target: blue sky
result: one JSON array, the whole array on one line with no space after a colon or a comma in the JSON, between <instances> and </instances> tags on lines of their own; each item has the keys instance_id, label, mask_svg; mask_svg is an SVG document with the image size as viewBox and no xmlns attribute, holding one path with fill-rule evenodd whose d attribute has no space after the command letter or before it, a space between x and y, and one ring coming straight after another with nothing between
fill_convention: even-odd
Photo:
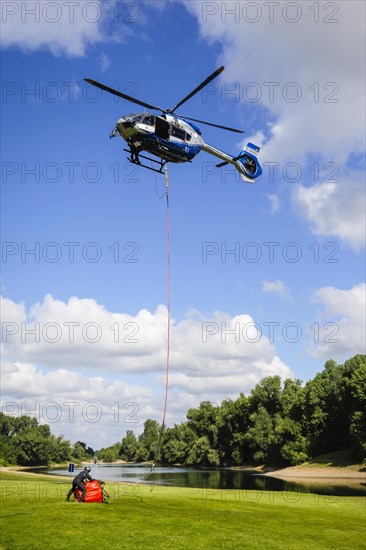
<instances>
[{"instance_id":1,"label":"blue sky","mask_svg":"<svg viewBox=\"0 0 366 550\"><path fill-rule=\"evenodd\" d=\"M141 430L145 418L161 420L166 346L167 247L163 177L128 164L122 138L107 139L119 116L142 109L89 86L82 80L87 76L150 103L170 108L223 63L225 70L216 81L185 104L182 114L246 130L244 140L232 133L202 126L204 141L235 155L250 139L261 146L262 178L254 185L245 185L237 173L215 169L215 158L201 152L191 164L169 165L171 230L172 342L170 400L168 406L168 423L183 421L186 410L204 400L216 402L249 391L262 377L275 374L309 380L330 357L340 362L365 349L364 88L364 4L356 2L305 3L269 10L268 3L202 2L80 2L73 13L67 1L45 9L31 1L2 3L2 292L3 410L13 414L34 410L41 421L53 422L53 431L96 447L116 441L129 429ZM75 403L76 420L70 420L70 402ZM124 413L110 421L116 407Z\"/></svg>"}]
</instances>

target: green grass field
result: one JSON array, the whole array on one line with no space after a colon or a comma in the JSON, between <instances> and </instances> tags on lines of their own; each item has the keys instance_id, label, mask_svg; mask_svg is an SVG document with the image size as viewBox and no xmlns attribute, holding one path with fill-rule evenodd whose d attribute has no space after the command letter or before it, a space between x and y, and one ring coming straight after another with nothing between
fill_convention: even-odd
<instances>
[{"instance_id":1,"label":"green grass field","mask_svg":"<svg viewBox=\"0 0 366 550\"><path fill-rule=\"evenodd\" d=\"M69 482L56 478L1 473L0 484L1 521L0 542L2 550L23 550L112 549L167 549L171 550L260 549L359 550L365 549L365 499L361 497L326 497L317 495L275 492L231 491L153 487L131 484L105 484L111 496L111 504L82 504L65 501L65 496L70 486Z\"/></svg>"}]
</instances>

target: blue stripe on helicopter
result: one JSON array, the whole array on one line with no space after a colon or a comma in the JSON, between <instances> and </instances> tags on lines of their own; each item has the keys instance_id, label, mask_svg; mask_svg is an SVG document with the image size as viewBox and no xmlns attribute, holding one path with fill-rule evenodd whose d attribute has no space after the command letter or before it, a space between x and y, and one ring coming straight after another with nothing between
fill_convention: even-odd
<instances>
[{"instance_id":1,"label":"blue stripe on helicopter","mask_svg":"<svg viewBox=\"0 0 366 550\"><path fill-rule=\"evenodd\" d=\"M132 142L137 141L150 143L155 141L167 148L169 150L174 151L175 148L179 153L184 155L190 161L194 156L198 154L203 147L200 145L190 145L186 144L176 141L169 141L159 137L151 133L145 134L136 134L132 136L128 141Z\"/></svg>"},{"instance_id":2,"label":"blue stripe on helicopter","mask_svg":"<svg viewBox=\"0 0 366 550\"><path fill-rule=\"evenodd\" d=\"M187 124L193 128L191 129L194 129L197 134L202 135L201 129L196 126L196 125L189 121L183 118L180 120L182 120Z\"/></svg>"},{"instance_id":3,"label":"blue stripe on helicopter","mask_svg":"<svg viewBox=\"0 0 366 550\"><path fill-rule=\"evenodd\" d=\"M170 146L173 145L179 149L187 155L187 157L192 158L197 154L198 154L202 147L201 145L196 145L196 146L184 144L180 142L172 141L168 141L170 142L167 142Z\"/></svg>"},{"instance_id":4,"label":"blue stripe on helicopter","mask_svg":"<svg viewBox=\"0 0 366 550\"><path fill-rule=\"evenodd\" d=\"M248 142L247 144L247 148L248 147L255 150L257 152L261 151L260 150L260 147L253 144L254 143Z\"/></svg>"}]
</instances>

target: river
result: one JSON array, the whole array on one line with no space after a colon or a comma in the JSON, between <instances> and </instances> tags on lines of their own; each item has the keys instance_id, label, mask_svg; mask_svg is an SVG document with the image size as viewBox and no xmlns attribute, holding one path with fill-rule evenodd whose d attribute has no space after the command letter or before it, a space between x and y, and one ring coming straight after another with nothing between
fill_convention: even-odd
<instances>
[{"instance_id":1,"label":"river","mask_svg":"<svg viewBox=\"0 0 366 550\"><path fill-rule=\"evenodd\" d=\"M155 467L148 479L143 479L150 471L150 466L145 464L116 464L112 463L91 465L91 474L93 478L111 482L126 482L150 484L179 487L186 487L208 489L212 490L217 489L226 490L230 489L243 490L272 491L280 491L300 493L309 493L333 496L366 496L366 484L353 479L345 480L325 479L289 481L263 475L254 470L212 469L208 468L165 466ZM45 473L53 475L66 475L71 479L83 468L76 468L74 473L70 474L66 468L49 468L34 470L40 473Z\"/></svg>"}]
</instances>

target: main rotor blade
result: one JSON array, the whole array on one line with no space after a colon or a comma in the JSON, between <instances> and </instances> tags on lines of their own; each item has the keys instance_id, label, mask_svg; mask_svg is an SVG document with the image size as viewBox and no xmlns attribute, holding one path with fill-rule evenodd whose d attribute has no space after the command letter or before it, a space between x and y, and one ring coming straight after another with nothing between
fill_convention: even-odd
<instances>
[{"instance_id":1,"label":"main rotor blade","mask_svg":"<svg viewBox=\"0 0 366 550\"><path fill-rule=\"evenodd\" d=\"M224 126L215 124L213 123L203 121L198 119L187 117L183 115L176 115L179 116L181 118L193 121L200 123L229 131L245 134L245 131L240 130L229 127Z\"/></svg>"},{"instance_id":2,"label":"main rotor blade","mask_svg":"<svg viewBox=\"0 0 366 550\"><path fill-rule=\"evenodd\" d=\"M224 70L224 66L222 66L218 69L207 78L197 87L174 107L174 108L168 111L168 112L172 112L174 113L177 108L187 101L198 92L205 86L215 78Z\"/></svg>"},{"instance_id":3,"label":"main rotor blade","mask_svg":"<svg viewBox=\"0 0 366 550\"><path fill-rule=\"evenodd\" d=\"M91 84L103 90L113 94L117 96L132 102L136 104L140 105L149 109L158 110L164 112L164 110L159 107L151 105L145 102L139 100L133 97L123 93L91 79L85 78L84 80L90 84Z\"/></svg>"}]
</instances>

